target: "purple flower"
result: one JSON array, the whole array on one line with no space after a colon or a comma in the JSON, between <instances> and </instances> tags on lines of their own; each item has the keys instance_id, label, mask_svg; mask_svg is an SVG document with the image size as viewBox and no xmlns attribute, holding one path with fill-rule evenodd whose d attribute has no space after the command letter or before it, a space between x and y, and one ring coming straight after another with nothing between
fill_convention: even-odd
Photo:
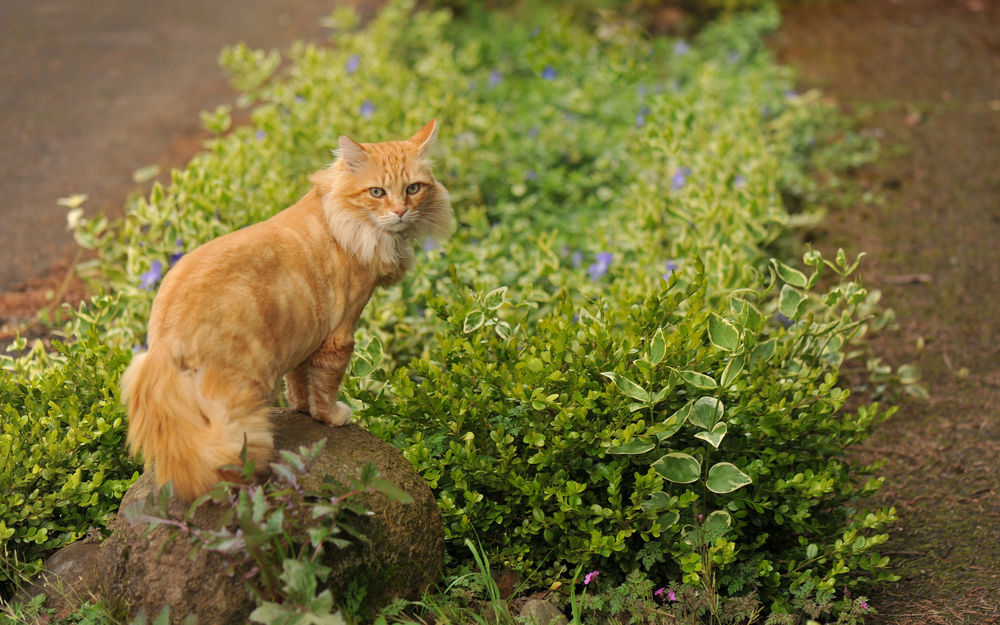
<instances>
[{"instance_id":1,"label":"purple flower","mask_svg":"<svg viewBox=\"0 0 1000 625\"><path fill-rule=\"evenodd\" d=\"M571 259L571 263L574 268L578 267L582 264L583 260L583 252L578 250L572 253Z\"/></svg>"},{"instance_id":2,"label":"purple flower","mask_svg":"<svg viewBox=\"0 0 1000 625\"><path fill-rule=\"evenodd\" d=\"M502 81L503 77L500 71L494 70L489 73L488 83L491 87L495 87L499 85Z\"/></svg>"},{"instance_id":3,"label":"purple flower","mask_svg":"<svg viewBox=\"0 0 1000 625\"><path fill-rule=\"evenodd\" d=\"M596 580L596 578L600 575L600 571L594 570L586 575L583 581L584 585L589 585Z\"/></svg>"},{"instance_id":4,"label":"purple flower","mask_svg":"<svg viewBox=\"0 0 1000 625\"><path fill-rule=\"evenodd\" d=\"M537 37L540 33L540 26L535 26L532 30L529 35L530 38L533 39Z\"/></svg>"},{"instance_id":5,"label":"purple flower","mask_svg":"<svg viewBox=\"0 0 1000 625\"><path fill-rule=\"evenodd\" d=\"M435 240L431 237L427 237L422 248L426 251L431 251L435 250L439 248L439 246Z\"/></svg>"},{"instance_id":6,"label":"purple flower","mask_svg":"<svg viewBox=\"0 0 1000 625\"><path fill-rule=\"evenodd\" d=\"M867 601L863 599L858 602L858 607L862 610L866 612L870 611L871 609Z\"/></svg>"},{"instance_id":7,"label":"purple flower","mask_svg":"<svg viewBox=\"0 0 1000 625\"><path fill-rule=\"evenodd\" d=\"M267 133L265 130L261 129L255 132L255 139L259 141L264 139L267 137Z\"/></svg>"},{"instance_id":8,"label":"purple flower","mask_svg":"<svg viewBox=\"0 0 1000 625\"><path fill-rule=\"evenodd\" d=\"M654 596L655 596L661 599L665 599L672 602L677 600L676 594L673 590L669 590L664 587L661 587L654 592Z\"/></svg>"},{"instance_id":9,"label":"purple flower","mask_svg":"<svg viewBox=\"0 0 1000 625\"><path fill-rule=\"evenodd\" d=\"M675 190L680 190L686 185L687 179L691 172L691 169L687 167L680 167L672 176L670 180L671 187Z\"/></svg>"},{"instance_id":10,"label":"purple flower","mask_svg":"<svg viewBox=\"0 0 1000 625\"><path fill-rule=\"evenodd\" d=\"M588 268L588 273L593 281L597 281L607 273L613 258L613 254L610 252L601 252L597 254L595 263Z\"/></svg>"},{"instance_id":11,"label":"purple flower","mask_svg":"<svg viewBox=\"0 0 1000 625\"><path fill-rule=\"evenodd\" d=\"M647 117L651 112L648 106L643 105L638 112L636 116L635 124L636 128L640 128L645 125Z\"/></svg>"},{"instance_id":12,"label":"purple flower","mask_svg":"<svg viewBox=\"0 0 1000 625\"><path fill-rule=\"evenodd\" d=\"M556 70L550 65L546 65L541 73L541 77L546 80L550 81L555 79L558 75Z\"/></svg>"},{"instance_id":13,"label":"purple flower","mask_svg":"<svg viewBox=\"0 0 1000 625\"><path fill-rule=\"evenodd\" d=\"M359 111L361 116L365 118L371 118L375 111L375 106L370 100L366 99L361 106Z\"/></svg>"},{"instance_id":14,"label":"purple flower","mask_svg":"<svg viewBox=\"0 0 1000 625\"><path fill-rule=\"evenodd\" d=\"M352 54L347 60L345 64L345 70L347 74L351 74L355 73L358 69L360 65L360 57L356 54Z\"/></svg>"},{"instance_id":15,"label":"purple flower","mask_svg":"<svg viewBox=\"0 0 1000 625\"><path fill-rule=\"evenodd\" d=\"M154 260L151 265L150 269L140 275L140 281L139 288L148 291L152 290L158 283L162 277L162 264L160 260Z\"/></svg>"},{"instance_id":16,"label":"purple flower","mask_svg":"<svg viewBox=\"0 0 1000 625\"><path fill-rule=\"evenodd\" d=\"M746 179L743 175L738 175L734 177L732 184L734 189L741 189L745 187L747 183Z\"/></svg>"},{"instance_id":17,"label":"purple flower","mask_svg":"<svg viewBox=\"0 0 1000 625\"><path fill-rule=\"evenodd\" d=\"M536 180L538 176L536 172L532 170L528 170L524 175L525 180L531 181Z\"/></svg>"},{"instance_id":18,"label":"purple flower","mask_svg":"<svg viewBox=\"0 0 1000 625\"><path fill-rule=\"evenodd\" d=\"M690 45L684 40L678 40L673 47L674 54L677 56L683 56L687 54L690 50Z\"/></svg>"},{"instance_id":19,"label":"purple flower","mask_svg":"<svg viewBox=\"0 0 1000 625\"><path fill-rule=\"evenodd\" d=\"M537 138L540 133L540 130L538 126L532 126L534 127L530 128L528 133L530 138Z\"/></svg>"},{"instance_id":20,"label":"purple flower","mask_svg":"<svg viewBox=\"0 0 1000 625\"><path fill-rule=\"evenodd\" d=\"M670 276L679 268L676 262L672 260L668 260L665 264L666 271L662 277L665 280L669 280Z\"/></svg>"}]
</instances>

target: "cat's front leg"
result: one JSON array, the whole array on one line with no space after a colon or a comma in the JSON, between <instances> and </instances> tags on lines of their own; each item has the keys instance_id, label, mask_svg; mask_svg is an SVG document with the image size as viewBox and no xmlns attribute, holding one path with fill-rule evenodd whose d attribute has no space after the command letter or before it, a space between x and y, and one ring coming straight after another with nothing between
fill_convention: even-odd
<instances>
[{"instance_id":1,"label":"cat's front leg","mask_svg":"<svg viewBox=\"0 0 1000 625\"><path fill-rule=\"evenodd\" d=\"M302 363L289 372L285 375L286 389L286 397L291 408L297 411L306 413L310 413L309 400L309 386L307 373L308 368L306 363Z\"/></svg>"},{"instance_id":2,"label":"cat's front leg","mask_svg":"<svg viewBox=\"0 0 1000 625\"><path fill-rule=\"evenodd\" d=\"M310 415L317 420L335 426L340 426L350 422L352 411L347 405L336 400L339 388L353 352L354 344L353 336L343 337L335 333L328 336L320 347L305 363L308 386L308 402Z\"/></svg>"}]
</instances>

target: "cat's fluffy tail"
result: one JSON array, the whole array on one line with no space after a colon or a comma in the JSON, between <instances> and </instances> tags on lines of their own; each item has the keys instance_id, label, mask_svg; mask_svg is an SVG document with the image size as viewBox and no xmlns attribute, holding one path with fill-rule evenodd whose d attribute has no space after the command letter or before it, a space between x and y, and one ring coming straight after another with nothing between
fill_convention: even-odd
<instances>
[{"instance_id":1,"label":"cat's fluffy tail","mask_svg":"<svg viewBox=\"0 0 1000 625\"><path fill-rule=\"evenodd\" d=\"M173 481L173 492L189 502L208 491L214 484L224 479L235 479L237 474L220 470L220 466L239 464L244 443L247 448L247 457L254 459L257 470L265 467L273 446L267 407L259 402L234 398L206 398L199 390L200 372L182 369L179 360L166 349L152 349L135 357L122 376L122 394L129 414L128 441L132 455L142 452L146 468L154 467L157 486Z\"/></svg>"}]
</instances>

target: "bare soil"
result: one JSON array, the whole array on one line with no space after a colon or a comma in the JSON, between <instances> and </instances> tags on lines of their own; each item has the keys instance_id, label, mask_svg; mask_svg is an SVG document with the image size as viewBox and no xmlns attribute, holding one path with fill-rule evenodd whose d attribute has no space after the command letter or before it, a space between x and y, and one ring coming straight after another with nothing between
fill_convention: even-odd
<instances>
[{"instance_id":1,"label":"bare soil","mask_svg":"<svg viewBox=\"0 0 1000 625\"><path fill-rule=\"evenodd\" d=\"M895 310L899 328L875 337L875 351L893 365L918 364L931 395L930 400L897 399L899 409L858 453L865 462L887 457L878 504L895 506L900 517L885 548L902 580L870 597L878 613L867 621L876 624L1000 624L1000 309L1000 3L993 0L868 0L800 4L785 8L783 27L772 43L781 61L797 69L803 87L818 87L882 139L883 155L878 162L854 174L854 179L875 201L833 208L813 244L822 251L868 252L861 274L866 285L882 291L884 304Z\"/></svg>"},{"instance_id":2,"label":"bare soil","mask_svg":"<svg viewBox=\"0 0 1000 625\"><path fill-rule=\"evenodd\" d=\"M181 166L198 151L207 135L200 129L199 112L232 102L236 96L215 60L223 46L243 41L253 47L285 49L296 38L320 39L326 34L320 20L338 4L326 0L212 0L177 0L167 3L108 0L6 0L0 3L0 166L0 235L4 244L0 254L0 345L33 319L40 308L78 301L83 293L68 271L76 257L75 245L66 228L66 208L58 205L57 198L80 193L90 196L84 206L88 214L121 215L124 198L143 187L132 180L132 172L147 165L158 164L165 178L171 167ZM354 4L370 14L373 1L341 0L339 4Z\"/></svg>"}]
</instances>

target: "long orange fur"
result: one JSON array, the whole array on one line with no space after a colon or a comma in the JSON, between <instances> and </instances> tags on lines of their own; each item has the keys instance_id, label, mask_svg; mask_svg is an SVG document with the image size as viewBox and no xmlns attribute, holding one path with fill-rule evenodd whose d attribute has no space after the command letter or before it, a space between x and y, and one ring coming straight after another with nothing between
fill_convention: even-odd
<instances>
[{"instance_id":1,"label":"long orange fur","mask_svg":"<svg viewBox=\"0 0 1000 625\"><path fill-rule=\"evenodd\" d=\"M330 425L342 425L350 421L350 408L335 399L354 346L354 333L362 311L376 287L398 282L414 262L413 243L448 236L455 226L447 190L433 178L427 155L437 136L433 120L407 141L361 144L342 136L337 159L331 166L310 176L314 187L294 205L263 222L212 240L184 256L167 274L153 303L148 330L148 351L135 357L122 377L122 394L129 413L128 440L132 454L141 452L147 469L153 467L158 486L172 480L175 494L192 501L226 476L219 467L239 463L243 445L258 468L265 466L274 445L267 415L284 376L290 406Z\"/></svg>"}]
</instances>

